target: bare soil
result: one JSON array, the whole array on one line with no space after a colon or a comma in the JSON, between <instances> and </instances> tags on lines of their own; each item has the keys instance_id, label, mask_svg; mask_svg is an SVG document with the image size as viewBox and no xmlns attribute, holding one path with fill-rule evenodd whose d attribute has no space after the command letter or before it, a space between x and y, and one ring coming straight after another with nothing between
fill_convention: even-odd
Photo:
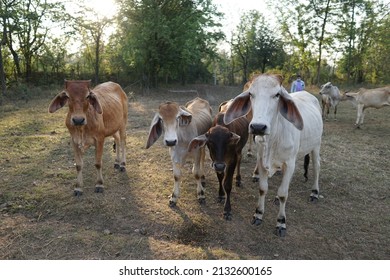
<instances>
[{"instance_id":1,"label":"bare soil","mask_svg":"<svg viewBox=\"0 0 390 280\"><path fill-rule=\"evenodd\" d=\"M216 114L219 103L241 93L240 87L189 86L185 88L162 89L157 92L130 93L127 151L127 171L123 173L114 170L114 154L112 150L112 139L106 139L103 172L106 188L103 194L94 193L95 168L93 147L86 154L84 176L85 184L84 195L75 198L72 193L76 178L73 156L64 122L66 108L52 115L46 112L51 98L43 98L25 103L7 103L0 108L0 259L32 260L37 259L135 259L140 260L149 259L305 259L390 259L390 135L389 108L369 109L362 129L354 129L356 111L348 101L339 104L337 121L331 120L325 122L321 153L320 200L316 205L309 202L313 172L309 168L309 181L305 183L303 175L303 159L298 159L297 167L291 183L287 208L287 235L282 239L273 234L278 208L272 202L281 179L277 174L270 181L270 187L263 224L257 227L250 224L255 208L258 193L257 184L250 181L256 158L247 156L245 151L242 165L243 187L234 187L232 195L233 221L223 220L223 206L217 202L218 182L207 155L206 172L206 205L200 205L196 198L196 185L191 172L191 160L184 167L181 196L175 209L168 206L168 199L174 185L168 150L159 141L148 150L144 148L151 120L160 103L169 100L183 104L197 96L208 99Z\"/></svg>"}]
</instances>

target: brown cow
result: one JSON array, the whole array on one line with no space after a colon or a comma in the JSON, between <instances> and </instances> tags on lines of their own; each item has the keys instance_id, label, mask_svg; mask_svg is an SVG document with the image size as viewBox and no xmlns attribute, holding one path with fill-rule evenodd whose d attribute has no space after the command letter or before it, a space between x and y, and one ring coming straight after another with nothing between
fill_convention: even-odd
<instances>
[{"instance_id":1,"label":"brown cow","mask_svg":"<svg viewBox=\"0 0 390 280\"><path fill-rule=\"evenodd\" d=\"M223 121L224 113L220 111L214 119L213 125L208 132L193 139L189 145L189 150L190 150L207 145L213 162L212 165L217 174L219 182L219 196L218 198L221 203L224 199L226 193L226 198L224 208L224 218L230 221L232 216L231 211L230 194L232 189L233 175L236 168L236 185L241 186L240 166L242 154L242 150L248 139L248 130L249 122L246 117L239 118L226 126Z\"/></svg>"},{"instance_id":2,"label":"brown cow","mask_svg":"<svg viewBox=\"0 0 390 280\"><path fill-rule=\"evenodd\" d=\"M65 83L65 89L53 99L49 107L49 112L53 113L67 104L69 108L65 123L71 136L71 142L74 150L77 173L77 183L74 192L75 197L82 195L83 179L82 173L83 165L83 155L87 148L91 145L95 146L96 150L95 159L95 164L97 171L97 179L95 187L95 192L100 193L104 191L102 172L102 158L104 141L106 137L113 136L117 147L116 152L115 168L125 172L126 158L126 128L128 111L127 98L126 94L118 84L112 82L108 82L98 85L94 89L90 90L90 81L82 80L74 81L68 79Z\"/></svg>"}]
</instances>

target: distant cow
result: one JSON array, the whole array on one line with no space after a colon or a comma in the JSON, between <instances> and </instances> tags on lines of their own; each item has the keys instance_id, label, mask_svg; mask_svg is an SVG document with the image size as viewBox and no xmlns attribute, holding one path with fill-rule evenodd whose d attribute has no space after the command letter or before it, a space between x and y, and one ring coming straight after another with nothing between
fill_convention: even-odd
<instances>
[{"instance_id":1,"label":"distant cow","mask_svg":"<svg viewBox=\"0 0 390 280\"><path fill-rule=\"evenodd\" d=\"M77 183L73 195L78 196L82 194L83 180L82 170L84 165L83 158L84 153L91 144L96 147L95 160L95 164L97 171L97 179L95 187L95 192L103 192L102 159L103 149L105 138L109 136L113 136L117 147L116 152L115 168L125 172L126 158L126 129L128 110L127 97L125 93L118 84L111 82L107 82L99 85L92 89L90 87L90 81L83 80L79 81L67 80L65 83L65 89L54 98L49 107L49 112L53 113L67 104L69 108L65 123L71 136L71 141L74 151L77 173Z\"/></svg>"},{"instance_id":2,"label":"distant cow","mask_svg":"<svg viewBox=\"0 0 390 280\"><path fill-rule=\"evenodd\" d=\"M357 117L355 125L358 129L363 124L364 118L364 111L368 108L374 108L378 109L390 105L390 86L385 87L372 89L367 89L361 88L357 93L347 92L346 95L347 100L351 101L355 105L357 106Z\"/></svg>"},{"instance_id":3,"label":"distant cow","mask_svg":"<svg viewBox=\"0 0 390 280\"><path fill-rule=\"evenodd\" d=\"M332 85L331 81L326 83L326 84L322 85L321 89L319 93L321 95L322 99L322 115L324 120L328 118L330 108L334 108L334 120L337 120L336 116L337 112L337 107L339 103L342 99L342 96L337 86Z\"/></svg>"},{"instance_id":4,"label":"distant cow","mask_svg":"<svg viewBox=\"0 0 390 280\"><path fill-rule=\"evenodd\" d=\"M164 145L169 147L173 167L174 183L174 188L169 202L171 206L175 206L179 197L181 178L181 166L185 163L186 157L190 155L194 157L193 173L197 183L197 195L200 203L204 203L205 199L204 188L204 169L205 147L194 149L190 154L188 151L188 146L191 140L196 137L207 132L212 124L212 113L211 108L208 102L200 98L197 98L187 103L185 107L180 106L174 102L167 102L161 104L151 123L146 146L147 149L152 146L159 137L164 133L163 141Z\"/></svg>"},{"instance_id":5,"label":"distant cow","mask_svg":"<svg viewBox=\"0 0 390 280\"><path fill-rule=\"evenodd\" d=\"M190 142L189 151L207 145L213 162L212 165L217 174L219 182L219 201L222 202L226 196L224 208L224 218L227 220L231 220L231 208L230 195L232 188L234 172L236 169L236 185L241 187L240 163L241 165L242 150L248 139L248 129L249 121L244 117L239 118L226 126L223 122L224 113L220 111L214 119L213 125L208 132L195 138Z\"/></svg>"},{"instance_id":6,"label":"distant cow","mask_svg":"<svg viewBox=\"0 0 390 280\"><path fill-rule=\"evenodd\" d=\"M258 226L262 222L265 206L265 197L268 191L268 180L278 169L282 170L283 176L282 181L277 193L279 204L279 212L277 217L276 234L284 237L286 233L286 216L285 209L289 186L295 167L298 154L304 155L311 153L314 169L314 182L309 200L316 202L319 197L320 150L323 125L320 106L316 97L306 91L302 91L289 94L282 86L282 77L278 75L261 75L255 79L249 89L234 98L225 115L224 122L228 123L246 114L252 108L253 116L249 126L250 132L256 135L259 155L258 162L260 174L259 183L259 199L252 223Z\"/></svg>"}]
</instances>

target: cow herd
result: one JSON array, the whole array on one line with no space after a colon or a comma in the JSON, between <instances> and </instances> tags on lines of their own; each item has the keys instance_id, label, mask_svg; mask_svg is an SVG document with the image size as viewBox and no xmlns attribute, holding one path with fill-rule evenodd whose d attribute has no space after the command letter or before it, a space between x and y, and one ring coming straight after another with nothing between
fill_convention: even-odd
<instances>
[{"instance_id":1,"label":"cow herd","mask_svg":"<svg viewBox=\"0 0 390 280\"><path fill-rule=\"evenodd\" d=\"M358 92L341 95L339 89L328 82L322 86L320 93L322 100L322 110L316 97L306 91L302 91L289 94L282 85L282 76L265 74L254 77L244 88L243 92L220 106L219 111L213 119L210 103L198 97L183 106L175 102L161 103L151 123L145 148L150 148L161 136L164 145L168 147L172 163L174 183L169 205L174 208L180 196L181 170L188 157L193 159L193 173L197 186L197 199L202 205L205 201L205 158L207 146L219 183L218 201L224 202L223 216L227 220L232 220L231 193L233 185L234 173L236 186L241 186L240 165L243 147L249 142L256 144L257 158L253 179L259 182L259 193L255 211L251 222L255 225L261 225L265 209L265 201L268 190L268 179L278 172L282 177L275 201L279 206L275 234L282 237L286 235L286 205L290 182L294 172L297 158L305 157L305 178L310 159L312 161L314 178L309 201L316 203L319 197L320 150L323 127L323 120L327 118L330 108L334 108L334 115L336 119L337 105L342 100L349 100L357 106L358 115L355 126L360 127L363 122L364 110L370 107L379 108L390 105L390 87L370 90L362 89ZM128 113L128 103L126 94L118 84L111 82L100 84L91 90L90 81L65 81L65 89L54 98L49 106L49 112L53 113L67 104L69 108L65 122L70 134L76 163L77 179L74 195L79 197L82 193L83 181L83 155L89 146L95 146L95 165L97 172L95 192L103 192L102 159L104 140L111 135L114 139L116 150L115 168L121 171L126 171L126 128Z\"/></svg>"}]
</instances>

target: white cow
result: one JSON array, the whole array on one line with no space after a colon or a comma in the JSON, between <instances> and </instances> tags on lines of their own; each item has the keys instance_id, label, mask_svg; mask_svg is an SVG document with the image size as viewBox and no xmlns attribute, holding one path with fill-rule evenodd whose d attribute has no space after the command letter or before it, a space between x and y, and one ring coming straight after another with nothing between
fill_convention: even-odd
<instances>
[{"instance_id":1,"label":"white cow","mask_svg":"<svg viewBox=\"0 0 390 280\"><path fill-rule=\"evenodd\" d=\"M259 171L259 197L252 223L256 225L261 224L263 218L265 205L265 197L268 191L268 180L277 170L281 169L283 173L282 182L278 189L279 211L277 219L276 234L282 237L286 235L286 218L285 207L288 195L289 186L295 167L297 156L311 153L314 169L314 182L310 199L314 202L318 201L319 195L320 151L323 124L320 105L316 97L305 91L301 91L289 94L282 86L282 77L278 75L262 75L255 79L249 89L237 96L227 110L224 121L228 123L245 114L252 108L253 116L249 126L249 132L256 135Z\"/></svg>"},{"instance_id":2,"label":"white cow","mask_svg":"<svg viewBox=\"0 0 390 280\"><path fill-rule=\"evenodd\" d=\"M334 108L334 120L337 120L336 115L337 111L337 107L339 103L342 99L342 96L337 86L332 85L331 81L326 83L326 84L322 85L321 89L319 93L322 97L322 115L324 120L328 118L330 108Z\"/></svg>"},{"instance_id":3,"label":"white cow","mask_svg":"<svg viewBox=\"0 0 390 280\"><path fill-rule=\"evenodd\" d=\"M372 89L366 89L362 88L356 93L350 92L346 93L346 98L350 101L357 106L357 117L355 125L358 129L363 124L364 118L364 111L368 108L374 108L378 109L386 106L390 106L390 86L385 87Z\"/></svg>"},{"instance_id":4,"label":"white cow","mask_svg":"<svg viewBox=\"0 0 390 280\"><path fill-rule=\"evenodd\" d=\"M173 192L170 198L170 206L175 206L179 197L179 193L181 177L181 168L184 164L187 156L194 156L193 173L197 182L197 193L199 202L202 203L205 201L204 188L204 169L205 147L194 149L190 154L188 151L188 146L191 140L196 137L207 132L212 124L212 112L208 101L196 97L195 99L187 103L185 107L180 106L174 102L167 102L160 105L159 110L155 115L151 123L149 134L146 146L146 148L150 148L160 136L164 133L163 141L164 145L168 146L173 166L174 184Z\"/></svg>"}]
</instances>

